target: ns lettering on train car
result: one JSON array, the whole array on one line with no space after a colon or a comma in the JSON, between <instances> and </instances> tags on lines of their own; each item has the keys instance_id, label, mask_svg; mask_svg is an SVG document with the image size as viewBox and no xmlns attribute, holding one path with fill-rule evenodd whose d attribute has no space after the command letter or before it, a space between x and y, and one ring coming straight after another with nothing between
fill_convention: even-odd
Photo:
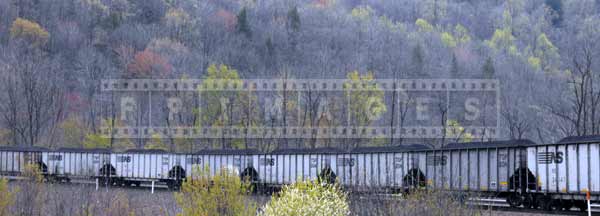
<instances>
[{"instance_id":1,"label":"ns lettering on train car","mask_svg":"<svg viewBox=\"0 0 600 216\"><path fill-rule=\"evenodd\" d=\"M563 162L563 152L538 152L537 157L538 164L549 164L553 163L560 164Z\"/></svg>"}]
</instances>

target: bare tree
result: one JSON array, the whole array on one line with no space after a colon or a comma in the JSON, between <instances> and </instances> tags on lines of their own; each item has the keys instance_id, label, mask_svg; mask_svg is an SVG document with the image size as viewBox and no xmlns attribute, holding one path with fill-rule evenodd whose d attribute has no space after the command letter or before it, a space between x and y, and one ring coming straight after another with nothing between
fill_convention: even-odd
<instances>
[{"instance_id":1,"label":"bare tree","mask_svg":"<svg viewBox=\"0 0 600 216\"><path fill-rule=\"evenodd\" d=\"M573 56L571 70L571 74L569 78L568 83L571 87L572 98L569 99L570 104L566 110L554 107L549 107L551 113L561 118L572 125L573 130L566 133L573 133L580 136L600 133L600 123L599 119L600 111L600 91L596 85L600 80L600 75L594 72L592 67L594 58L592 50L592 46L586 45L582 45L580 49L579 55Z\"/></svg>"},{"instance_id":2,"label":"bare tree","mask_svg":"<svg viewBox=\"0 0 600 216\"><path fill-rule=\"evenodd\" d=\"M531 127L530 120L524 117L522 111L518 110L518 108L506 107L501 112L501 114L506 123L508 127L510 139L523 139L526 134L531 131Z\"/></svg>"},{"instance_id":3,"label":"bare tree","mask_svg":"<svg viewBox=\"0 0 600 216\"><path fill-rule=\"evenodd\" d=\"M36 50L26 50L22 51L6 50L3 54L4 61L8 63L6 78L3 81L4 103L0 106L2 110L3 118L5 124L12 132L14 144L32 146L40 143L40 139L51 125L56 122L56 119L60 119L64 111L62 106L63 102L62 91L59 85L62 81L58 72L59 70L53 62L44 57L44 54Z\"/></svg>"}]
</instances>

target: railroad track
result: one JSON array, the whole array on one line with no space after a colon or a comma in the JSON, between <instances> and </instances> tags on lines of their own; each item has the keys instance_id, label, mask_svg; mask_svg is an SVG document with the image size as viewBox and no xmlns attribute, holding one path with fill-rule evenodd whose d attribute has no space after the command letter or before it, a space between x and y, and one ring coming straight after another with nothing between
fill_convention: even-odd
<instances>
[{"instance_id":1,"label":"railroad track","mask_svg":"<svg viewBox=\"0 0 600 216\"><path fill-rule=\"evenodd\" d=\"M549 211L537 209L513 208L503 199L493 198L469 198L466 202L467 205L476 206L485 209L489 209L495 211L517 212L524 213L528 213L548 215L587 215L587 211L582 213L578 208L573 208L569 211L559 210L561 211ZM378 194L380 200L396 200L403 199L403 196L400 194ZM600 204L591 204L592 214L595 215L600 215ZM360 196L359 199L372 199L372 197L366 196Z\"/></svg>"},{"instance_id":2,"label":"railroad track","mask_svg":"<svg viewBox=\"0 0 600 216\"><path fill-rule=\"evenodd\" d=\"M537 209L514 208L510 207L506 200L494 198L473 198L468 200L466 204L483 207L488 207L493 210L502 211L523 212L532 213L548 214L561 215L579 215L583 214L587 212L582 212L577 208L573 208L568 211L563 210L557 211L548 211ZM594 215L600 215L600 204L591 204L591 210Z\"/></svg>"},{"instance_id":3,"label":"railroad track","mask_svg":"<svg viewBox=\"0 0 600 216\"><path fill-rule=\"evenodd\" d=\"M477 206L481 208L488 209L495 211L517 212L550 215L579 215L586 214L586 212L580 212L578 208L573 208L569 211L559 210L561 211L548 211L537 209L513 208L503 199L493 198L470 198L465 201L467 205ZM376 194L379 199L388 201L395 200L399 200L403 199L403 194ZM95 181L84 179L74 179L70 182L65 184L94 185L97 183ZM153 185L144 183L139 186L141 187L131 187L109 186L115 188L124 188L136 190L149 190ZM600 204L591 204L592 214L595 215L600 215ZM169 189L165 184L155 184L154 187L156 191L164 191ZM4 176L0 176L1 177L11 180L23 180L27 179L26 177ZM372 199L372 196L359 195L359 199ZM103 190L106 186L99 186L99 189Z\"/></svg>"},{"instance_id":4,"label":"railroad track","mask_svg":"<svg viewBox=\"0 0 600 216\"><path fill-rule=\"evenodd\" d=\"M96 182L92 180L84 179L72 179L71 181L67 183L63 182L55 182L58 184L68 184L87 185L96 185ZM117 186L113 185L109 187L114 188L120 188L137 189L141 189L145 190L149 189L153 186L152 185L147 183L143 183L139 185L141 187L125 186ZM6 178L11 181L16 181L25 180L29 179L27 177L13 176L0 176L0 178ZM155 190L169 190L169 188L164 184L160 184L158 183L154 185ZM106 186L100 185L99 184L99 188L103 189L107 187Z\"/></svg>"}]
</instances>

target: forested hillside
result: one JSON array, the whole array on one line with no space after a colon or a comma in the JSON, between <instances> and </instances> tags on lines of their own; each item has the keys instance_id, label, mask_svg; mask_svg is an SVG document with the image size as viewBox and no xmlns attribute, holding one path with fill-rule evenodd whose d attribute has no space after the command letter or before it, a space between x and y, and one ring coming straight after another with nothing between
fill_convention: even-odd
<instances>
[{"instance_id":1,"label":"forested hillside","mask_svg":"<svg viewBox=\"0 0 600 216\"><path fill-rule=\"evenodd\" d=\"M108 109L112 97L100 92L100 80L112 78L126 79L149 78L174 79L202 79L211 77L208 71L241 79L270 78L350 79L354 75L379 79L432 78L467 79L498 79L501 86L500 118L501 138L527 138L539 142L551 142L568 135L600 134L600 1L596 0L362 0L62 0L51 1L29 0L2 0L0 4L0 144L34 146L107 147L117 143L120 147L165 147L180 150L180 146L196 145L195 150L209 146L235 147L246 146L243 139L224 145L196 140L175 140L162 137L140 140L116 140L100 137L100 127L108 125L114 126L119 123ZM190 112L186 121L192 126L201 118ZM266 118L259 118L255 124L268 125ZM316 147L314 143L297 145Z\"/></svg>"}]
</instances>

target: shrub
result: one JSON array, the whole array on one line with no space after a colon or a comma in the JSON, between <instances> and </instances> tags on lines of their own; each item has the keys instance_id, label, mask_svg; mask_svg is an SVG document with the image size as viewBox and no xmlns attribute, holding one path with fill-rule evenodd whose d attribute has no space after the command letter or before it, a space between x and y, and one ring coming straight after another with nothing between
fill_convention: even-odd
<instances>
[{"instance_id":1,"label":"shrub","mask_svg":"<svg viewBox=\"0 0 600 216\"><path fill-rule=\"evenodd\" d=\"M316 181L302 181L289 186L285 186L281 192L273 197L271 201L264 207L262 214L266 216L301 215L317 215L338 216L349 215L350 212L346 194L336 185L321 184Z\"/></svg>"},{"instance_id":2,"label":"shrub","mask_svg":"<svg viewBox=\"0 0 600 216\"><path fill-rule=\"evenodd\" d=\"M4 178L0 178L0 194L3 196L0 196L0 216L6 216L10 215L9 208L14 204L16 189L10 190L8 184L8 180Z\"/></svg>"},{"instance_id":3,"label":"shrub","mask_svg":"<svg viewBox=\"0 0 600 216\"><path fill-rule=\"evenodd\" d=\"M454 215L458 216L475 215L482 215L483 211L475 206L467 205L466 201L466 197L471 197L470 194L458 194L454 192L431 190L415 190L410 193L402 196L384 196L374 193L365 193L352 195L350 199L353 214L362 215L366 214L373 215L388 215L401 216L424 215Z\"/></svg>"},{"instance_id":4,"label":"shrub","mask_svg":"<svg viewBox=\"0 0 600 216\"><path fill-rule=\"evenodd\" d=\"M16 206L15 204L16 215L42 215L43 210L46 204L47 193L44 184L44 177L41 172L39 167L35 164L27 164L21 174L22 176L28 179L18 182L20 190L16 197Z\"/></svg>"},{"instance_id":5,"label":"shrub","mask_svg":"<svg viewBox=\"0 0 600 216\"><path fill-rule=\"evenodd\" d=\"M139 78L163 78L172 72L172 65L164 58L160 55L156 53L149 50L145 50L135 54L133 61L127 67L128 72L130 77Z\"/></svg>"},{"instance_id":6,"label":"shrub","mask_svg":"<svg viewBox=\"0 0 600 216\"><path fill-rule=\"evenodd\" d=\"M35 45L43 45L47 42L50 35L46 30L37 23L26 19L18 18L12 23L12 25L10 30L10 34L12 38L19 38L24 39L31 43Z\"/></svg>"},{"instance_id":7,"label":"shrub","mask_svg":"<svg viewBox=\"0 0 600 216\"><path fill-rule=\"evenodd\" d=\"M105 215L112 216L112 215L117 216L123 216L127 215L131 216L135 215L133 210L130 206L130 200L125 192L121 191L118 191L114 197L111 200L109 204L105 210Z\"/></svg>"},{"instance_id":8,"label":"shrub","mask_svg":"<svg viewBox=\"0 0 600 216\"><path fill-rule=\"evenodd\" d=\"M212 176L207 166L203 169L196 167L191 177L183 184L180 192L175 193L175 198L177 203L181 208L183 212L178 215L255 215L256 211L256 206L253 201L248 200L246 196L248 192L248 184L241 181L239 176L227 168L223 168Z\"/></svg>"}]
</instances>

